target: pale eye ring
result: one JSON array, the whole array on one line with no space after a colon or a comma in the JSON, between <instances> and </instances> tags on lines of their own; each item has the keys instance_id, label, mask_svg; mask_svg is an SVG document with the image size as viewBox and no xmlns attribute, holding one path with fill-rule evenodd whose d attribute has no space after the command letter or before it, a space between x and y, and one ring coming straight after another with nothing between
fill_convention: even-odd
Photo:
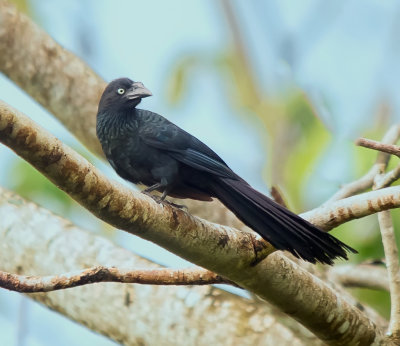
<instances>
[{"instance_id":1,"label":"pale eye ring","mask_svg":"<svg viewBox=\"0 0 400 346\"><path fill-rule=\"evenodd\" d=\"M117 91L118 94L123 95L125 93L125 89L121 88L120 87Z\"/></svg>"}]
</instances>

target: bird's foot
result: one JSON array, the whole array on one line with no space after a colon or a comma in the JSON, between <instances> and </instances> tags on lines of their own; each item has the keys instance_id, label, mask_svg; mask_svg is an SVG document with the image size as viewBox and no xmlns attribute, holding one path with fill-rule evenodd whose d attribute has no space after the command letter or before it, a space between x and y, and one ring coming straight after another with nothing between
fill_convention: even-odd
<instances>
[{"instance_id":1,"label":"bird's foot","mask_svg":"<svg viewBox=\"0 0 400 346\"><path fill-rule=\"evenodd\" d=\"M172 202L165 199L160 202L170 205L179 209L186 209L184 210L188 211L188 207L185 205L181 204L177 204Z\"/></svg>"},{"instance_id":2,"label":"bird's foot","mask_svg":"<svg viewBox=\"0 0 400 346\"><path fill-rule=\"evenodd\" d=\"M144 190L142 193L152 198L155 202L169 205L175 207L179 209L184 209L187 211L188 211L188 207L185 205L177 204L162 198L161 196L151 194L151 193Z\"/></svg>"},{"instance_id":3,"label":"bird's foot","mask_svg":"<svg viewBox=\"0 0 400 346\"><path fill-rule=\"evenodd\" d=\"M140 192L144 194L149 197L150 197L155 201L158 203L161 203L162 201L161 196L155 195L154 196L151 192L144 190Z\"/></svg>"}]
</instances>

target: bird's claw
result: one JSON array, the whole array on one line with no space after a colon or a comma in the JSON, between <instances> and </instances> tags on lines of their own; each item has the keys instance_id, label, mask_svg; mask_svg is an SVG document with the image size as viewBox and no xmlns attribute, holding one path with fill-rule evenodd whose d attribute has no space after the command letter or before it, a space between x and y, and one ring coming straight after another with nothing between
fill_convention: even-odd
<instances>
[{"instance_id":1,"label":"bird's claw","mask_svg":"<svg viewBox=\"0 0 400 346\"><path fill-rule=\"evenodd\" d=\"M188 211L188 207L185 205L181 204L177 204L170 201L164 199L164 200L160 201L163 203L170 205L179 209L186 209L184 210Z\"/></svg>"},{"instance_id":2,"label":"bird's claw","mask_svg":"<svg viewBox=\"0 0 400 346\"><path fill-rule=\"evenodd\" d=\"M184 209L187 211L188 211L188 207L185 205L177 204L162 198L161 196L151 194L151 193L146 191L142 191L142 193L150 197L156 202L160 204L166 204L175 207L179 209Z\"/></svg>"}]
</instances>

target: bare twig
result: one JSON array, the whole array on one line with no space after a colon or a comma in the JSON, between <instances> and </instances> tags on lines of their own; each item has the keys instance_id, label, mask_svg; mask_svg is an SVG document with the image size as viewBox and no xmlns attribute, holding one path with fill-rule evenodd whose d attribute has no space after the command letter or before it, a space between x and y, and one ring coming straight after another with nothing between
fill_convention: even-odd
<instances>
[{"instance_id":1,"label":"bare twig","mask_svg":"<svg viewBox=\"0 0 400 346\"><path fill-rule=\"evenodd\" d=\"M392 144L387 144L380 142L364 138L360 138L356 140L355 144L366 148L372 149L383 152L393 155L400 156L400 146L399 146Z\"/></svg>"},{"instance_id":2,"label":"bare twig","mask_svg":"<svg viewBox=\"0 0 400 346\"><path fill-rule=\"evenodd\" d=\"M328 205L329 203L349 197L355 195L368 189L373 185L374 178L379 172L379 168L377 164L374 164L366 174L360 178L352 182L348 183L344 185L331 197L323 205Z\"/></svg>"},{"instance_id":3,"label":"bare twig","mask_svg":"<svg viewBox=\"0 0 400 346\"><path fill-rule=\"evenodd\" d=\"M382 242L383 242L388 272L391 301L391 317L388 331L388 335L392 336L397 339L400 339L400 269L398 253L392 220L390 213L390 211L384 211L379 213L378 214L378 218L382 236Z\"/></svg>"},{"instance_id":4,"label":"bare twig","mask_svg":"<svg viewBox=\"0 0 400 346\"><path fill-rule=\"evenodd\" d=\"M394 186L378 190L368 192L336 201L330 203L301 214L301 216L322 229L329 230L339 225L352 220L376 213L381 211L400 207L400 186Z\"/></svg>"},{"instance_id":5,"label":"bare twig","mask_svg":"<svg viewBox=\"0 0 400 346\"><path fill-rule=\"evenodd\" d=\"M283 197L282 193L278 187L274 186L272 186L270 190L271 195L275 202L285 207L287 207L287 205L284 198Z\"/></svg>"},{"instance_id":6,"label":"bare twig","mask_svg":"<svg viewBox=\"0 0 400 346\"><path fill-rule=\"evenodd\" d=\"M68 273L56 276L24 276L0 271L0 287L10 290L25 293L46 292L75 287L93 283L106 282L114 282L144 284L159 285L198 285L221 284L235 284L210 271L200 268L176 269L169 269L165 268L149 270L151 269L135 270L111 267L97 266L92 268L81 270L82 271Z\"/></svg>"},{"instance_id":7,"label":"bare twig","mask_svg":"<svg viewBox=\"0 0 400 346\"><path fill-rule=\"evenodd\" d=\"M380 189L389 186L394 182L400 178L400 164L393 169L382 176L376 181L375 182L375 189Z\"/></svg>"},{"instance_id":8,"label":"bare twig","mask_svg":"<svg viewBox=\"0 0 400 346\"><path fill-rule=\"evenodd\" d=\"M380 173L382 165L386 166L390 158L390 155L384 152L379 152L376 159L375 163L365 175L357 180L350 183L346 184L324 203L324 205L334 201L349 197L364 191L372 187L376 175ZM400 126L396 124L391 126L382 139L382 143L388 144L392 144L396 143L400 136Z\"/></svg>"}]
</instances>

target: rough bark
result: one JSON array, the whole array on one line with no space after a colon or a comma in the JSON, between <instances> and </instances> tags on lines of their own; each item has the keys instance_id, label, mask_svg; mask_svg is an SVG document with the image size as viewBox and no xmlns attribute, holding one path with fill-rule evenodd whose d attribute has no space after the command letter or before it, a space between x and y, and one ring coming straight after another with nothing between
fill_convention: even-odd
<instances>
[{"instance_id":1,"label":"rough bark","mask_svg":"<svg viewBox=\"0 0 400 346\"><path fill-rule=\"evenodd\" d=\"M146 344L151 345L264 345L272 343L278 345L323 345L316 337L275 309L265 304L239 297L213 287L197 287L149 286L113 283L101 283L55 292L33 294L29 296L91 329L126 345ZM114 266L120 268L158 268L155 264L140 258L102 238L80 229L69 222L0 187L0 237L1 241L0 262L2 270L32 275L44 275L77 270L93 265Z\"/></svg>"},{"instance_id":2,"label":"rough bark","mask_svg":"<svg viewBox=\"0 0 400 346\"><path fill-rule=\"evenodd\" d=\"M381 330L360 311L349 304L321 281L279 253L274 253L261 262L257 261L272 252L270 245L251 234L207 222L168 205L157 204L154 200L140 193L134 192L119 184L110 181L87 161L25 116L9 107L4 103L0 103L0 141L9 146L78 202L94 214L114 226L156 243L192 262L217 273L231 280L275 305L301 323L326 342L333 345L359 343L369 345L381 338ZM377 212L367 207L365 212ZM400 205L400 191L398 201Z\"/></svg>"}]
</instances>

